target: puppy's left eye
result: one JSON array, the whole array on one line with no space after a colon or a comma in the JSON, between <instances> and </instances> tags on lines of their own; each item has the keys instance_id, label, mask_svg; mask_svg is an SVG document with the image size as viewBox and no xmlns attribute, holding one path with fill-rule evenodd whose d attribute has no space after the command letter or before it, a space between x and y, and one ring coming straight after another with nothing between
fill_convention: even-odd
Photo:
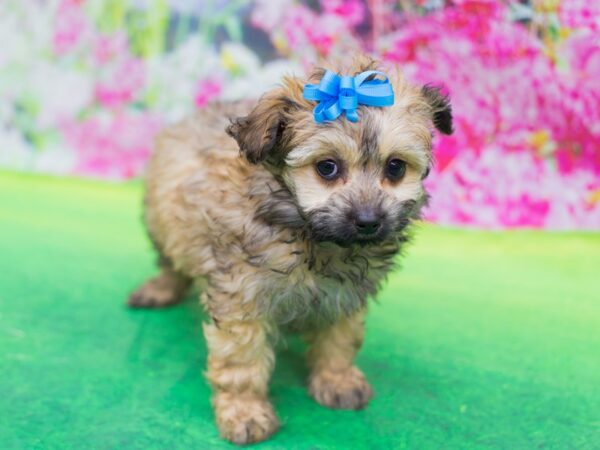
<instances>
[{"instance_id":1,"label":"puppy's left eye","mask_svg":"<svg viewBox=\"0 0 600 450\"><path fill-rule=\"evenodd\" d=\"M331 180L335 179L338 175L339 171L337 163L333 160L329 159L327 160L319 161L316 165L317 173L323 178L327 180Z\"/></svg>"},{"instance_id":2,"label":"puppy's left eye","mask_svg":"<svg viewBox=\"0 0 600 450\"><path fill-rule=\"evenodd\" d=\"M392 159L388 161L385 171L385 174L387 178L393 181L397 181L401 179L405 175L406 171L406 163L399 159Z\"/></svg>"}]
</instances>

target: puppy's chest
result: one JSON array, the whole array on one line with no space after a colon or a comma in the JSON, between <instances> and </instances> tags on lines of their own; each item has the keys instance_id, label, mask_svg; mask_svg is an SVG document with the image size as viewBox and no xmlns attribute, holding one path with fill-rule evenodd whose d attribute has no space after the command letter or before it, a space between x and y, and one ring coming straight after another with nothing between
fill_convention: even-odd
<instances>
[{"instance_id":1,"label":"puppy's chest","mask_svg":"<svg viewBox=\"0 0 600 450\"><path fill-rule=\"evenodd\" d=\"M288 260L286 265L282 260L277 268L272 266L269 285L269 291L265 298L268 303L269 314L281 323L288 323L331 321L342 315L348 315L362 308L368 297L375 294L381 282L393 266L393 258L398 249L394 245L376 249L354 248L341 248L332 244L314 247L308 246L301 250L297 249L290 253L296 258Z\"/></svg>"}]
</instances>

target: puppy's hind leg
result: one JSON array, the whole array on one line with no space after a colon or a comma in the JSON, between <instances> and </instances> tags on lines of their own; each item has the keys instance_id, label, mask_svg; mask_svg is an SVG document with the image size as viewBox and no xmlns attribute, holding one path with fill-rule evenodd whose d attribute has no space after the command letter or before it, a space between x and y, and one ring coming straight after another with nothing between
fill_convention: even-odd
<instances>
[{"instance_id":1,"label":"puppy's hind leg","mask_svg":"<svg viewBox=\"0 0 600 450\"><path fill-rule=\"evenodd\" d=\"M308 361L311 371L309 381L309 393L319 404L336 409L361 409L367 404L373 394L372 390L361 371L352 363L356 354L361 347L364 333L364 314L360 312L350 317L344 317L325 329L314 331L305 336L310 346L308 353Z\"/></svg>"},{"instance_id":2,"label":"puppy's hind leg","mask_svg":"<svg viewBox=\"0 0 600 450\"><path fill-rule=\"evenodd\" d=\"M127 303L129 307L136 308L157 308L169 306L179 303L185 295L191 283L191 279L174 270L168 263L161 261L159 274L143 283L140 287L130 294Z\"/></svg>"}]
</instances>

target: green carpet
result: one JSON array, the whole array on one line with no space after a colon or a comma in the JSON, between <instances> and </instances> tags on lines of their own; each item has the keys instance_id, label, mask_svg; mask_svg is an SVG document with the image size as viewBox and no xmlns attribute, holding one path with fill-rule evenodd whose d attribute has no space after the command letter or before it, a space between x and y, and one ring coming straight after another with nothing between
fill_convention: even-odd
<instances>
[{"instance_id":1,"label":"green carpet","mask_svg":"<svg viewBox=\"0 0 600 450\"><path fill-rule=\"evenodd\" d=\"M297 338L289 338L287 348L281 348L270 392L284 427L269 441L254 448L301 449L577 448L600 449L600 234L524 232L478 232L423 226L403 263L404 269L392 277L369 313L365 346L358 360L377 393L367 410L356 412L329 411L307 397L301 345ZM0 173L0 449L205 449L234 447L219 440L209 405L209 389L202 376L206 351L199 324L204 318L195 298L168 310L130 311L123 305L128 292L153 272L154 256L140 224L141 189L138 184L121 185Z\"/></svg>"}]
</instances>

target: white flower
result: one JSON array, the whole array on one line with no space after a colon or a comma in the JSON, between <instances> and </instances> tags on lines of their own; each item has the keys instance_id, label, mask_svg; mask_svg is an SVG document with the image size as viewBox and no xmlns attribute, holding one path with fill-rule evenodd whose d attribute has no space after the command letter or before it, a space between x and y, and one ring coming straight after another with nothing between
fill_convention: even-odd
<instances>
[{"instance_id":1,"label":"white flower","mask_svg":"<svg viewBox=\"0 0 600 450\"><path fill-rule=\"evenodd\" d=\"M214 74L220 74L221 70L218 56L215 50L204 43L198 35L189 38L171 53L150 59L146 63L146 88L152 109L158 111L169 123L179 120L192 111L194 106L194 96L199 80Z\"/></svg>"},{"instance_id":2,"label":"white flower","mask_svg":"<svg viewBox=\"0 0 600 450\"><path fill-rule=\"evenodd\" d=\"M29 170L31 165L33 150L28 144L17 130L8 128L0 127L0 167L9 168L19 170Z\"/></svg>"},{"instance_id":3,"label":"white flower","mask_svg":"<svg viewBox=\"0 0 600 450\"><path fill-rule=\"evenodd\" d=\"M288 60L277 60L261 65L257 57L249 48L239 44L228 44L223 47L221 60L223 65L230 73L230 78L223 86L222 98L226 100L236 100L246 98L257 98L271 88L280 83L284 75L297 74L302 72L300 67L296 62Z\"/></svg>"},{"instance_id":4,"label":"white flower","mask_svg":"<svg viewBox=\"0 0 600 450\"><path fill-rule=\"evenodd\" d=\"M65 120L73 118L93 100L93 82L91 73L78 71L74 69L61 66L57 64L40 61L32 65L24 80L20 84L27 87L21 94L37 105L37 115L36 119L38 127L44 129L58 126Z\"/></svg>"},{"instance_id":5,"label":"white flower","mask_svg":"<svg viewBox=\"0 0 600 450\"><path fill-rule=\"evenodd\" d=\"M224 69L236 75L242 75L251 74L257 71L260 67L260 61L257 55L244 45L237 43L230 42L224 44L221 49L221 63Z\"/></svg>"}]
</instances>

